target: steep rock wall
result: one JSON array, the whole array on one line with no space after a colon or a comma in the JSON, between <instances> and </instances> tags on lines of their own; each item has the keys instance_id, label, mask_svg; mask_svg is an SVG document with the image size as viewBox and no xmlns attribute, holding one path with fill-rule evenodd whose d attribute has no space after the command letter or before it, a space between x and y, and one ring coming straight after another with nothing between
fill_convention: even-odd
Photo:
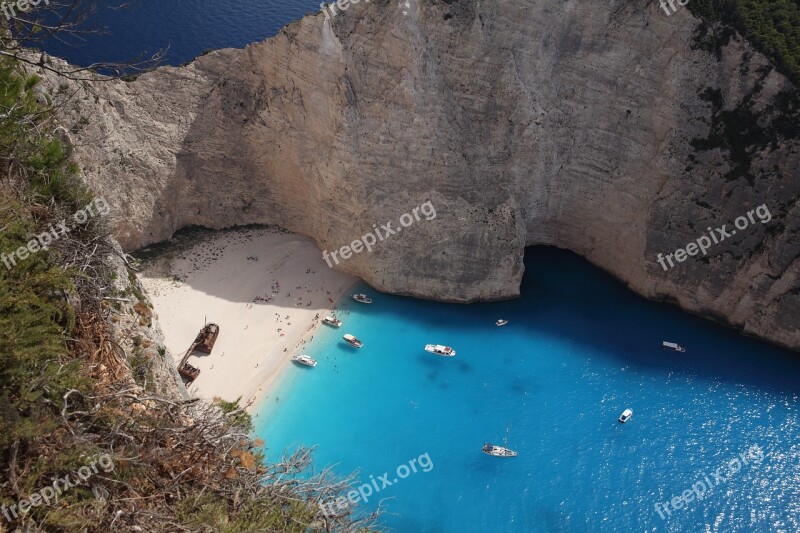
<instances>
[{"instance_id":1,"label":"steep rock wall","mask_svg":"<svg viewBox=\"0 0 800 533\"><path fill-rule=\"evenodd\" d=\"M127 250L169 238L176 229L195 224L215 228L251 223L277 224L315 239L323 251L337 249L384 223L430 200L438 217L419 222L338 266L384 291L461 302L508 298L518 294L524 245L549 244L571 249L610 272L647 297L665 299L795 349L800 349L800 205L800 144L780 118L797 109L797 91L742 40L732 39L715 54L693 45L698 22L684 9L669 17L651 1L543 0L509 3L410 1L407 13L394 2L375 0L352 6L332 19L312 15L285 28L278 36L243 49L215 51L182 68L163 68L132 81L92 84L64 120L90 119L70 136L89 180L111 202L119 240ZM656 261L657 253L668 253L765 203L773 218L713 247L707 257L693 257L666 272Z\"/></svg>"}]
</instances>

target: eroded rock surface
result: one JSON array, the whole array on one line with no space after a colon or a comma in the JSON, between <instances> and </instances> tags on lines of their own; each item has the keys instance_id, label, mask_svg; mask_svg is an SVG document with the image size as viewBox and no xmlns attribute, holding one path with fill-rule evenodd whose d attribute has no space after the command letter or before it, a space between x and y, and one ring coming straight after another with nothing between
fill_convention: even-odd
<instances>
[{"instance_id":1,"label":"eroded rock surface","mask_svg":"<svg viewBox=\"0 0 800 533\"><path fill-rule=\"evenodd\" d=\"M699 23L684 8L668 18L654 1L540 0L503 3L468 0L450 3L411 0L407 15L393 1L361 2L330 21L316 14L287 27L276 37L240 50L222 50L205 55L186 67L160 69L133 81L92 84L65 119L81 127L70 136L89 180L112 204L117 237L126 250L167 239L188 224L217 228L250 223L276 224L315 239L322 251L336 249L402 214L430 200L438 217L418 222L337 266L385 291L459 302L508 298L519 294L524 245L549 244L574 250L647 297L673 300L682 307L800 350L800 144L780 117L797 120L797 90L744 42L733 38L717 54L698 48L694 35ZM666 271L655 261L658 253L667 254L764 203L773 215L710 249L707 257L693 257Z\"/></svg>"}]
</instances>

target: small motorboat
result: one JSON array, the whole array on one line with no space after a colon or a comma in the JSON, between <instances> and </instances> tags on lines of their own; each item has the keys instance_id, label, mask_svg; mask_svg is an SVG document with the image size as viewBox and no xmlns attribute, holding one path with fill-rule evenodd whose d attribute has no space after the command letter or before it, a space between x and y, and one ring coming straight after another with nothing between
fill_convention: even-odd
<instances>
[{"instance_id":1,"label":"small motorboat","mask_svg":"<svg viewBox=\"0 0 800 533\"><path fill-rule=\"evenodd\" d=\"M373 300L366 295L362 293L357 293L359 294L353 294L352 297L355 301L360 302L358 303L371 304Z\"/></svg>"},{"instance_id":2,"label":"small motorboat","mask_svg":"<svg viewBox=\"0 0 800 533\"><path fill-rule=\"evenodd\" d=\"M350 334L345 334L344 336L343 334L343 339L351 346L355 347L356 348L360 348L363 346L363 342L358 339L354 336Z\"/></svg>"},{"instance_id":3,"label":"small motorboat","mask_svg":"<svg viewBox=\"0 0 800 533\"><path fill-rule=\"evenodd\" d=\"M485 443L482 450L485 454L496 457L515 457L519 454L517 452L505 447L501 446L494 445L490 443Z\"/></svg>"},{"instance_id":4,"label":"small motorboat","mask_svg":"<svg viewBox=\"0 0 800 533\"><path fill-rule=\"evenodd\" d=\"M342 321L334 317L330 316L326 316L322 321L324 323L333 327L339 328L342 324Z\"/></svg>"},{"instance_id":5,"label":"small motorboat","mask_svg":"<svg viewBox=\"0 0 800 533\"><path fill-rule=\"evenodd\" d=\"M496 321L495 325L499 327L503 326L509 323L507 322L509 321L502 319L500 319Z\"/></svg>"},{"instance_id":6,"label":"small motorboat","mask_svg":"<svg viewBox=\"0 0 800 533\"><path fill-rule=\"evenodd\" d=\"M316 360L315 360L308 355L302 354L304 355L297 355L291 358L293 361L301 365L311 367L315 367L317 364Z\"/></svg>"},{"instance_id":7,"label":"small motorboat","mask_svg":"<svg viewBox=\"0 0 800 533\"><path fill-rule=\"evenodd\" d=\"M633 411L628 408L624 410L622 414L619 418L619 422L621 423L625 423L632 417Z\"/></svg>"},{"instance_id":8,"label":"small motorboat","mask_svg":"<svg viewBox=\"0 0 800 533\"><path fill-rule=\"evenodd\" d=\"M683 352L687 351L683 347L676 343L664 341L663 340L662 345L663 349L676 352Z\"/></svg>"},{"instance_id":9,"label":"small motorboat","mask_svg":"<svg viewBox=\"0 0 800 533\"><path fill-rule=\"evenodd\" d=\"M427 344L424 349L428 352L447 357L451 357L456 355L456 351L452 348L447 346L441 345Z\"/></svg>"}]
</instances>

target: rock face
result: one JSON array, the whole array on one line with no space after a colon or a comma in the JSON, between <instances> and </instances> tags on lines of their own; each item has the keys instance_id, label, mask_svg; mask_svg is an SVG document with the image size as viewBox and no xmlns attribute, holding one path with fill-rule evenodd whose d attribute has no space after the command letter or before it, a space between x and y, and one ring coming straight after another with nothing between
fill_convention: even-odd
<instances>
[{"instance_id":1,"label":"rock face","mask_svg":"<svg viewBox=\"0 0 800 533\"><path fill-rule=\"evenodd\" d=\"M152 303L146 298L144 289L123 260L123 253L117 244L115 251L104 258L115 274L113 283L115 291L124 297L109 302L114 309L113 318L107 322L112 336L127 358L127 366L130 372L129 383L130 390L137 396L155 393L160 397L178 401L189 400L190 396L185 387L173 361L173 355L165 348L164 337L157 319L152 310ZM143 409L146 402L136 406ZM144 389L140 386L136 383L144 383Z\"/></svg>"},{"instance_id":2,"label":"rock face","mask_svg":"<svg viewBox=\"0 0 800 533\"><path fill-rule=\"evenodd\" d=\"M407 9L393 2L377 0L355 4L335 17L308 16L263 43L211 53L182 68L161 68L132 82L91 83L64 118L77 124L71 139L90 182L112 205L117 237L126 250L167 239L188 224L217 228L250 223L276 224L314 238L322 250L335 250L387 222L397 229L401 215L430 200L437 218L419 221L336 266L385 291L459 302L508 298L518 294L525 245L548 244L574 250L647 297L663 299L795 349L800 349L800 142L797 138L797 90L741 39L722 41L712 33L696 40L699 23L685 8L668 17L654 1L546 0L500 3L411 0ZM763 204L772 220L755 224L666 271L655 259L689 243Z\"/></svg>"}]
</instances>

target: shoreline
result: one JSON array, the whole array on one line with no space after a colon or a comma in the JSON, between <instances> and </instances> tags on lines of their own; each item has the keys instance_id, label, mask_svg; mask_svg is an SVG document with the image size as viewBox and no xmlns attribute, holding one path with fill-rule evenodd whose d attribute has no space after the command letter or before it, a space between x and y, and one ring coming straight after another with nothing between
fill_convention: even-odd
<instances>
[{"instance_id":1,"label":"shoreline","mask_svg":"<svg viewBox=\"0 0 800 533\"><path fill-rule=\"evenodd\" d=\"M274 371L262 382L260 387L246 396L249 400L246 404L242 405L249 414L257 416L257 412L271 393L278 389L287 376L287 371L292 365L292 358L295 354L300 353L304 346L312 340L315 334L323 325L322 321L323 313L320 313L320 318L313 321L292 349L287 352L287 357L283 359ZM340 300L345 297L352 289L363 281L357 278L334 300L327 310L328 313L337 310L337 306Z\"/></svg>"},{"instance_id":2,"label":"shoreline","mask_svg":"<svg viewBox=\"0 0 800 533\"><path fill-rule=\"evenodd\" d=\"M319 250L311 239L274 228L246 228L178 237L147 253L138 277L149 296L164 337L164 342L177 367L203 323L219 324L220 334L210 355L194 351L187 362L200 370L200 376L186 388L190 395L212 401L217 397L231 402L240 397L240 405L252 415L282 380L293 356L307 344L321 325L321 321L361 279L330 269L325 263Z\"/></svg>"}]
</instances>

